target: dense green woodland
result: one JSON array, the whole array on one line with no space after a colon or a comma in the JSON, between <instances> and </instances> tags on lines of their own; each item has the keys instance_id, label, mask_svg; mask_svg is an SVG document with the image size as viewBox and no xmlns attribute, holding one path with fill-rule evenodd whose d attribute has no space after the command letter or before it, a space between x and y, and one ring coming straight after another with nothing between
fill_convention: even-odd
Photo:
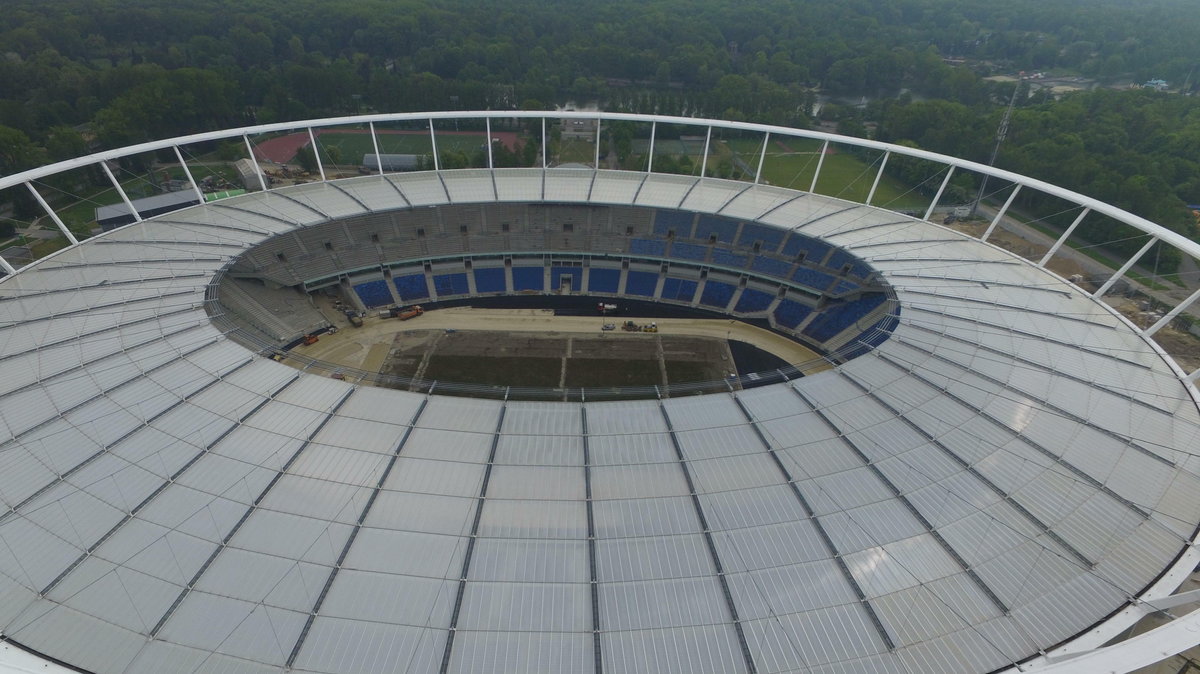
<instances>
[{"instance_id":1,"label":"dense green woodland","mask_svg":"<svg viewBox=\"0 0 1200 674\"><path fill-rule=\"evenodd\" d=\"M864 122L876 122L878 138L987 161L1000 117L1015 85L983 80L990 73L1054 69L1107 82L1165 79L1187 91L1200 87L1200 13L1186 0L775 0L538 1L428 0L193 0L8 0L0 17L0 172L6 173L93 150L216 128L358 112L442 109L542 109L570 102L597 102L607 109L730 118L808 127L816 91L848 101L871 99L866 108L828 104L822 113L846 133L865 134ZM1054 102L1023 95L998 165L1088 193L1188 233L1194 225L1184 203L1200 203L1200 100L1187 95L1099 89Z\"/></svg>"}]
</instances>

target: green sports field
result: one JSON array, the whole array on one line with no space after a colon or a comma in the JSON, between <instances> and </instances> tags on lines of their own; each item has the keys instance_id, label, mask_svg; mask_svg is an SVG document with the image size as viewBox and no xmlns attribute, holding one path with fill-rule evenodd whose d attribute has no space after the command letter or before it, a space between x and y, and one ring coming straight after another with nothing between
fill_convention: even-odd
<instances>
[{"instance_id":1,"label":"green sports field","mask_svg":"<svg viewBox=\"0 0 1200 674\"><path fill-rule=\"evenodd\" d=\"M820 160L821 140L789 138L781 141L786 149L777 142L770 142L762 168L762 180L773 185L808 191ZM878 163L868 163L858 156L834 151L825 155L815 192L864 203L878 170ZM873 205L895 209L922 209L928 205L929 199L902 182L885 173L874 195ZM725 154L736 154L752 171L756 170L762 147L761 139L740 138L717 144L715 158Z\"/></svg>"}]
</instances>

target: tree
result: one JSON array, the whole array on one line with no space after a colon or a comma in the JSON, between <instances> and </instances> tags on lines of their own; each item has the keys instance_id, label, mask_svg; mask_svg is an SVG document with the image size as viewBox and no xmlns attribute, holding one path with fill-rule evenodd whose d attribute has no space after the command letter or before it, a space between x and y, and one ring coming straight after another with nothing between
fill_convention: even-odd
<instances>
[{"instance_id":1,"label":"tree","mask_svg":"<svg viewBox=\"0 0 1200 674\"><path fill-rule=\"evenodd\" d=\"M63 126L59 126L50 129L46 142L46 149L50 159L55 162L84 155L87 150L87 144L82 135L74 128Z\"/></svg>"},{"instance_id":2,"label":"tree","mask_svg":"<svg viewBox=\"0 0 1200 674\"><path fill-rule=\"evenodd\" d=\"M311 146L305 145L297 150L295 159L300 166L303 172L314 173L319 173L319 167L317 161L316 155Z\"/></svg>"},{"instance_id":3,"label":"tree","mask_svg":"<svg viewBox=\"0 0 1200 674\"><path fill-rule=\"evenodd\" d=\"M44 161L44 152L32 142L24 132L10 127L0 125L0 174L10 174L33 168Z\"/></svg>"}]
</instances>

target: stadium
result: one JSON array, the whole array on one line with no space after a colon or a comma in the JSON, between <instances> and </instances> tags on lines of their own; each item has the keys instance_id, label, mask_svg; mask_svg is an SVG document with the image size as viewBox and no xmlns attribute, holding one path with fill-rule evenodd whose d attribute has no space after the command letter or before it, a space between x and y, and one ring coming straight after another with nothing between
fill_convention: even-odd
<instances>
[{"instance_id":1,"label":"stadium","mask_svg":"<svg viewBox=\"0 0 1200 674\"><path fill-rule=\"evenodd\" d=\"M1036 180L915 148L758 124L635 114L507 111L373 115L225 130L104 152L0 179L0 187L32 195L73 245L19 269L1 259L0 317L0 632L17 671L154 672L1130 672L1196 645L1200 614L1180 612L1197 598L1180 587L1200 562L1199 370L1188 372L1154 340L1200 296L1196 291L1144 326L1113 309L1104 299L1155 243L1200 260L1200 245L1117 208ZM274 137L318 141L337 127L370 139L375 169L348 176L320 163L312 179L283 185L259 149ZM1113 218L1139 231L1146 245L1092 289L1053 271L1071 234L1094 217ZM57 175L99 169L132 221L79 242L42 194ZM993 243L1006 213L1022 191L1047 194L1073 205L1075 221L1046 251L1022 256ZM171 155L194 202L144 217L124 188L122 160ZM955 172L986 176L1004 190L994 217L976 232L939 224ZM192 148L228 141L244 144L251 169L247 193L206 200ZM889 162L920 161L931 167L932 195L918 211L877 205ZM861 201L818 188L832 147L874 155ZM432 165L390 173L386 130L424 129ZM768 184L772 148L806 146L813 165L808 185ZM617 124L637 125L645 139L641 170L614 167L604 133ZM521 129L541 148L536 167L498 166L499 127ZM483 167L443 168L438 148L456 137L479 145ZM738 177L701 177L720 146L748 148ZM694 148L698 176L654 171L665 146ZM506 374L465 381L463 373L503 364ZM1173 617L1131 637L1129 629L1147 617ZM566 162L550 152L572 144L585 150Z\"/></svg>"}]
</instances>

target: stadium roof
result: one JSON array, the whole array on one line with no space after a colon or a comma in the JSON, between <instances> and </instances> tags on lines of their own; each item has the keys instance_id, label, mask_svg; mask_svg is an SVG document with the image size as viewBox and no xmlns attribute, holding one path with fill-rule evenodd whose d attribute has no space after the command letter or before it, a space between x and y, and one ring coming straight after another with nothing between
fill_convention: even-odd
<instances>
[{"instance_id":1,"label":"stadium roof","mask_svg":"<svg viewBox=\"0 0 1200 674\"><path fill-rule=\"evenodd\" d=\"M1030 661L1066 642L1097 645L1128 623L1136 598L1163 597L1194 564L1192 543L1200 517L1200 410L1176 366L1112 309L1046 270L979 240L885 210L769 186L690 177L605 171L509 169L374 176L253 193L139 222L60 252L0 282L0 499L0 631L16 643L89 671L627 671L987 672ZM893 286L904 311L892 337L869 353L821 374L756 389L683 398L576 404L469 399L365 387L300 372L248 351L216 328L206 308L212 282L233 258L271 237L333 218L438 204L551 200L557 203L630 204L730 215L819 237L860 255Z\"/></svg>"}]
</instances>

